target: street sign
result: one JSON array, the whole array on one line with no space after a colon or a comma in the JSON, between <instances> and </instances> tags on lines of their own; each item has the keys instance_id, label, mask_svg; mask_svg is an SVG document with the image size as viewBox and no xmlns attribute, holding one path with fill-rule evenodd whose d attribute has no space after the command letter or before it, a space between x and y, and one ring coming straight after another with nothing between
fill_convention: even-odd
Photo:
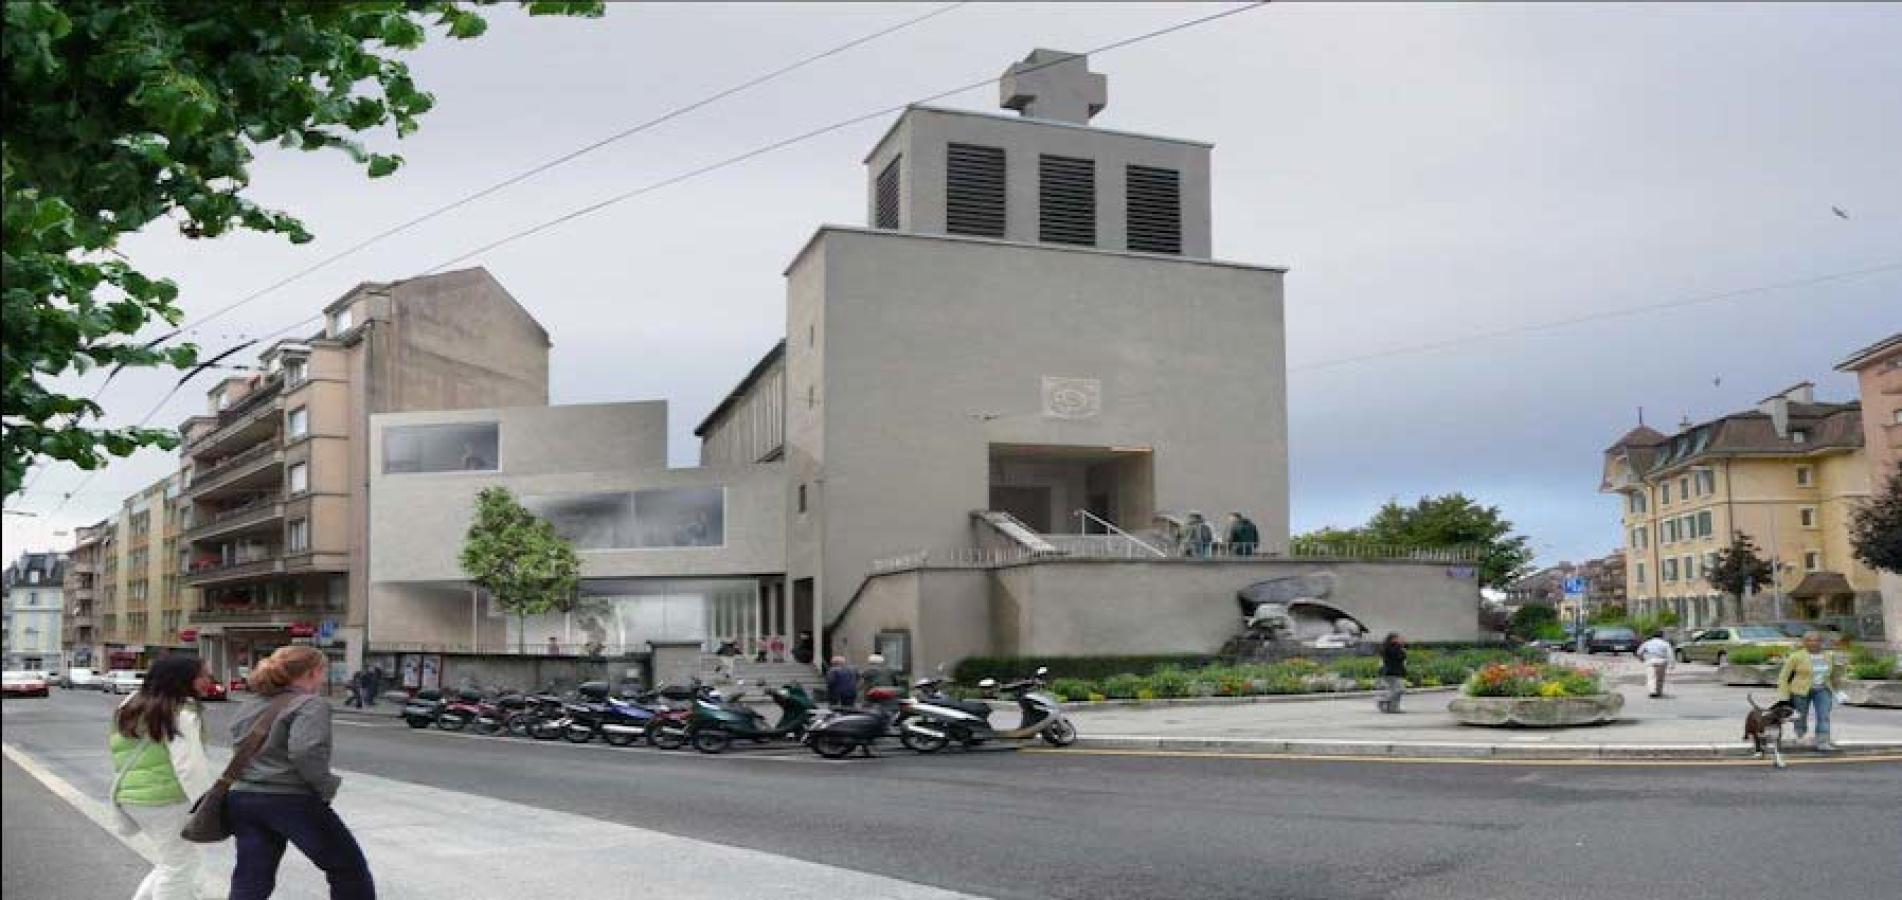
<instances>
[{"instance_id":1,"label":"street sign","mask_svg":"<svg viewBox=\"0 0 1902 900\"><path fill-rule=\"evenodd\" d=\"M339 623L334 619L323 619L319 626L317 636L324 641L328 642L333 638L339 627Z\"/></svg>"},{"instance_id":2,"label":"street sign","mask_svg":"<svg viewBox=\"0 0 1902 900\"><path fill-rule=\"evenodd\" d=\"M1568 598L1582 597L1587 591L1589 581L1583 576L1574 575L1565 577L1562 584L1563 590Z\"/></svg>"}]
</instances>

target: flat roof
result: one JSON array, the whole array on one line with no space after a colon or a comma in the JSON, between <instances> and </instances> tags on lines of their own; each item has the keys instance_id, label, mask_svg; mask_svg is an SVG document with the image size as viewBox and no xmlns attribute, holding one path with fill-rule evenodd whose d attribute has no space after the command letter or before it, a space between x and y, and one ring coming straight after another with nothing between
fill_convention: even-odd
<instances>
[{"instance_id":1,"label":"flat roof","mask_svg":"<svg viewBox=\"0 0 1902 900\"><path fill-rule=\"evenodd\" d=\"M1040 242L1031 242L963 235L924 233L834 224L825 224L817 227L812 235L801 247L781 274L788 275L827 231L903 238L1031 249L1053 252L1136 258L1190 265L1208 266L1287 274L1288 267L1242 263L1209 258L1189 257L1171 254L1157 254Z\"/></svg>"},{"instance_id":2,"label":"flat roof","mask_svg":"<svg viewBox=\"0 0 1902 900\"><path fill-rule=\"evenodd\" d=\"M1017 124L1025 124L1077 130L1106 135L1172 143L1209 149L1214 147L1214 143L1138 132L1102 128L1091 125L1043 119L1015 114L996 113L922 104L910 104L881 135L861 162L868 163L887 142L905 118L915 112L924 112L980 118Z\"/></svg>"}]
</instances>

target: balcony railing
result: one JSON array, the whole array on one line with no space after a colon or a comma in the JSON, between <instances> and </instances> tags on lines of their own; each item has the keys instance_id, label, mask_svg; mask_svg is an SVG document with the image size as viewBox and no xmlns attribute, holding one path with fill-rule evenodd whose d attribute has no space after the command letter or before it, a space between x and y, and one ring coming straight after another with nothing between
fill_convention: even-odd
<instances>
[{"instance_id":1,"label":"balcony railing","mask_svg":"<svg viewBox=\"0 0 1902 900\"><path fill-rule=\"evenodd\" d=\"M283 505L274 493L262 496L238 507L220 511L212 515L205 521L196 524L186 533L189 539L198 540L237 529L274 520L283 516Z\"/></svg>"},{"instance_id":2,"label":"balcony railing","mask_svg":"<svg viewBox=\"0 0 1902 900\"><path fill-rule=\"evenodd\" d=\"M1023 547L965 547L942 551L917 550L873 561L871 571L878 574L926 568L983 569L1034 561L1073 560L1098 560L1196 562L1217 560L1262 561L1277 559L1305 559L1380 562L1417 562L1470 565L1479 559L1483 550L1476 547L1417 547L1359 542L1295 541L1284 550L1216 544L1195 553L1179 547L1165 557L1156 557L1154 547L1157 541L1106 540L1105 536L1041 535L1054 549L1041 552Z\"/></svg>"},{"instance_id":3,"label":"balcony railing","mask_svg":"<svg viewBox=\"0 0 1902 900\"><path fill-rule=\"evenodd\" d=\"M256 421L259 411L272 411L271 402L278 394L282 379L280 374L262 382L254 391L217 414L212 430L189 442L192 447L216 442Z\"/></svg>"},{"instance_id":4,"label":"balcony railing","mask_svg":"<svg viewBox=\"0 0 1902 900\"><path fill-rule=\"evenodd\" d=\"M201 607L192 613L192 622L202 624L259 621L311 620L343 615L344 609L305 604L278 606L263 604L214 604Z\"/></svg>"},{"instance_id":5,"label":"balcony railing","mask_svg":"<svg viewBox=\"0 0 1902 900\"><path fill-rule=\"evenodd\" d=\"M264 553L247 554L240 558L227 561L203 562L193 563L188 570L182 573L189 583L193 583L275 573L283 571L283 562L279 549L274 547Z\"/></svg>"},{"instance_id":6,"label":"balcony railing","mask_svg":"<svg viewBox=\"0 0 1902 900\"><path fill-rule=\"evenodd\" d=\"M265 467L278 464L280 451L275 440L269 440L227 459L209 470L194 471L188 491L195 496L203 495L228 484L240 476L257 471Z\"/></svg>"}]
</instances>

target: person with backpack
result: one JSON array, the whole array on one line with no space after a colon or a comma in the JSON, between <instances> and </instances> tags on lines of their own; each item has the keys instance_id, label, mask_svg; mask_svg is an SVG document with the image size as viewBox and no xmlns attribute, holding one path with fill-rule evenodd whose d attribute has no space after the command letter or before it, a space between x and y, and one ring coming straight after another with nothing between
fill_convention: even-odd
<instances>
[{"instance_id":1,"label":"person with backpack","mask_svg":"<svg viewBox=\"0 0 1902 900\"><path fill-rule=\"evenodd\" d=\"M204 794L214 782L206 752L207 732L197 698L211 689L212 678L203 661L195 657L166 655L151 666L141 687L118 707L108 743L116 773L111 792L112 804L151 839L157 863L136 889L135 900L189 900L197 897L196 881L201 862L200 850L180 835L194 799Z\"/></svg>"},{"instance_id":2,"label":"person with backpack","mask_svg":"<svg viewBox=\"0 0 1902 900\"><path fill-rule=\"evenodd\" d=\"M328 664L323 652L307 645L282 646L252 671L249 684L256 696L237 711L230 726L234 745L241 743L263 716L272 716L260 750L236 776L226 797L225 815L238 851L228 900L263 900L274 892L278 868L287 844L293 844L327 876L332 900L374 900L376 893L369 866L355 837L331 806L342 780L329 770L332 747L332 710L321 694Z\"/></svg>"}]
</instances>

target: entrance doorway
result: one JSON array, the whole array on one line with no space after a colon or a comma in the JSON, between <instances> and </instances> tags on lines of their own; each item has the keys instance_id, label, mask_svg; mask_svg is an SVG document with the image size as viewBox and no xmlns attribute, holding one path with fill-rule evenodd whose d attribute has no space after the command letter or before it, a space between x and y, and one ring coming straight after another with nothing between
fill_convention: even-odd
<instances>
[{"instance_id":1,"label":"entrance doorway","mask_svg":"<svg viewBox=\"0 0 1902 900\"><path fill-rule=\"evenodd\" d=\"M1033 531L1039 533L1050 533L1052 529L1052 489L1047 486L1010 486L993 484L990 488L989 509L1012 515Z\"/></svg>"},{"instance_id":2,"label":"entrance doorway","mask_svg":"<svg viewBox=\"0 0 1902 900\"><path fill-rule=\"evenodd\" d=\"M1155 510L1152 452L1142 448L994 444L990 446L989 499L991 510L1009 513L1039 534L1105 534L1104 521L1131 533L1149 529Z\"/></svg>"}]
</instances>

